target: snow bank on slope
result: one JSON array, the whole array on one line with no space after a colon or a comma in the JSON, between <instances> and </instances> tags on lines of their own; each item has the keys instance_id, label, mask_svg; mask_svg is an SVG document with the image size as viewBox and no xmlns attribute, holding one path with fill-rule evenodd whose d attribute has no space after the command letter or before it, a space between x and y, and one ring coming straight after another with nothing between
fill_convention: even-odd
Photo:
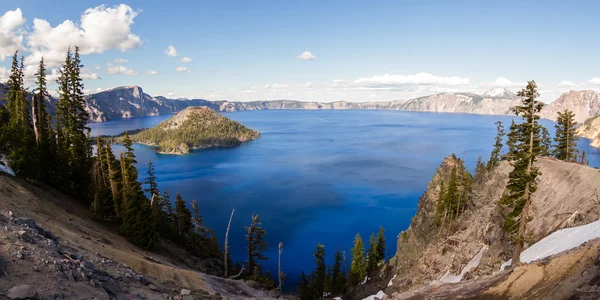
<instances>
[{"instance_id":1,"label":"snow bank on slope","mask_svg":"<svg viewBox=\"0 0 600 300\"><path fill-rule=\"evenodd\" d=\"M365 298L362 299L365 300L375 300L376 298L381 299L383 298L385 294L384 292L380 290L377 294L369 296Z\"/></svg>"},{"instance_id":2,"label":"snow bank on slope","mask_svg":"<svg viewBox=\"0 0 600 300\"><path fill-rule=\"evenodd\" d=\"M538 242L523 251L520 256L521 263L528 263L548 257L577 247L586 242L600 237L600 220L598 220L589 224L580 226L562 229L555 232L547 236ZM501 270L503 270L508 266L512 265L512 259L502 264Z\"/></svg>"},{"instance_id":3,"label":"snow bank on slope","mask_svg":"<svg viewBox=\"0 0 600 300\"><path fill-rule=\"evenodd\" d=\"M15 175L14 171L10 168L6 159L3 155L0 155L0 172L2 172L15 176Z\"/></svg>"},{"instance_id":4,"label":"snow bank on slope","mask_svg":"<svg viewBox=\"0 0 600 300\"><path fill-rule=\"evenodd\" d=\"M459 275L450 274L450 271L447 271L446 273L439 281L443 283L458 283L462 280L465 275L473 269L479 266L480 262L485 251L487 251L488 247L486 244L480 250L465 267L464 267Z\"/></svg>"},{"instance_id":5,"label":"snow bank on slope","mask_svg":"<svg viewBox=\"0 0 600 300\"><path fill-rule=\"evenodd\" d=\"M393 280L396 278L397 274L395 274L391 280L389 282L387 286L388 286L388 287L393 285Z\"/></svg>"}]
</instances>

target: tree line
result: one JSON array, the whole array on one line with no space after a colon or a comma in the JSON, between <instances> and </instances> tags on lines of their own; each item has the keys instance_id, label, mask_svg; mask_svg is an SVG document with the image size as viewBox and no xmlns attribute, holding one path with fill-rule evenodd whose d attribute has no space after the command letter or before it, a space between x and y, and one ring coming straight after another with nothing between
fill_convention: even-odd
<instances>
[{"instance_id":1,"label":"tree line","mask_svg":"<svg viewBox=\"0 0 600 300\"><path fill-rule=\"evenodd\" d=\"M316 247L314 253L316 268L309 274L301 273L298 288L298 296L303 300L320 299L324 297L330 297L343 295L350 289L365 280L377 270L385 261L385 257L386 245L383 227L380 227L378 234L372 233L369 242L369 248L365 251L365 245L360 235L356 234L353 247L350 252L352 256L349 267L345 251L337 250L334 256L333 265L327 265L326 262L325 246L319 243Z\"/></svg>"},{"instance_id":2,"label":"tree line","mask_svg":"<svg viewBox=\"0 0 600 300\"><path fill-rule=\"evenodd\" d=\"M35 184L45 183L86 201L90 205L91 217L97 220L117 222L119 226L119 233L136 246L148 250L160 250L161 240L170 240L197 257L217 259L224 264L224 274L238 273L234 278L250 278L269 287L276 287L268 272L262 273L259 261L268 259L261 254L268 248L264 238L265 233L258 215L253 214L246 236L248 253L247 262L233 264L231 259L226 259L230 251L220 249L216 233L205 225L196 199L191 202L191 210L178 192L173 203L167 190L161 193L158 187L154 164L148 161L147 175L143 182L139 182L136 158L129 135L125 134L123 144L126 150L116 157L110 143L100 137L96 138L97 149L94 156L85 103L81 73L83 66L80 59L79 48L75 46L74 51L68 50L57 79L58 93L57 111L54 117L49 114L45 104L50 96L47 88L46 67L42 58L36 73L35 88L31 91L25 88L23 57L19 60L17 51L13 57L10 75L7 83L6 106L0 106L0 153L6 153L8 162L17 176L22 177ZM279 270L279 286L282 286L283 272ZM32 103L26 98L31 95Z\"/></svg>"}]
</instances>

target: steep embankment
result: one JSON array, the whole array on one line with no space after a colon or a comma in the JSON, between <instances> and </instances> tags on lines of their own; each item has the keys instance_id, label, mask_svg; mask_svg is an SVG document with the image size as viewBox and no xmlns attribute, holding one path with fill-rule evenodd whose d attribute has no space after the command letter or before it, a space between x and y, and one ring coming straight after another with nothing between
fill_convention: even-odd
<instances>
[{"instance_id":1,"label":"steep embankment","mask_svg":"<svg viewBox=\"0 0 600 300\"><path fill-rule=\"evenodd\" d=\"M162 299L176 296L182 299L238 299L242 298L273 299L269 293L254 289L244 282L219 278L195 271L215 272L215 263L195 259L179 249L166 242L164 251L160 254L141 251L116 234L117 226L92 221L87 205L47 186L37 187L22 180L0 173L0 294L5 293L14 286L27 285L31 286L24 292L36 293L40 299L78 299L82 297L97 297L101 299ZM189 290L192 296L185 296L189 292L181 289Z\"/></svg>"},{"instance_id":2,"label":"steep embankment","mask_svg":"<svg viewBox=\"0 0 600 300\"><path fill-rule=\"evenodd\" d=\"M143 130L130 136L134 142L157 147L158 152L166 154L185 154L194 149L218 147L233 147L254 139L259 137L259 132L227 118L207 107L188 107L167 120L152 128Z\"/></svg>"},{"instance_id":3,"label":"steep embankment","mask_svg":"<svg viewBox=\"0 0 600 300\"><path fill-rule=\"evenodd\" d=\"M525 272L517 282L504 288L500 284L514 279L511 271L505 271L503 277L487 277L500 270L501 264L511 258L513 246L502 230L502 222L506 213L498 204L506 185L511 167L507 162L502 162L492 173L473 183L465 212L449 225L441 227L434 222L441 181L448 182L452 167L463 165L459 159L448 157L442 163L419 201L418 210L407 230L398 236L396 256L391 260L386 271L357 291L361 295L375 294L379 289L395 299L408 299L417 294L422 295L413 299L425 299L424 294L418 291L426 290L434 283L438 299L451 298L449 294L437 294L437 290L451 289L439 281L446 275L447 280L451 274L459 274L477 254L481 254L481 262L465 275L464 279L483 278L474 281L461 293L474 297L483 293L490 293L499 297L513 286L522 285L530 280L531 289L545 290L548 299L553 299L550 283L573 276L573 281L588 279L575 278L571 271L582 267L583 263L571 265L563 271L554 271L557 277L542 276L538 278L528 270L540 270L532 266L521 268L519 272ZM541 157L537 164L541 172L538 188L533 198L533 218L528 224L529 246L558 229L590 223L600 218L600 173L595 169L574 163L566 163ZM538 294L522 293L523 298L541 299ZM598 248L592 247L587 255L591 258ZM595 265L586 260L586 268L590 269ZM574 293L576 287L570 286L571 291L562 291ZM503 291L495 293L491 286Z\"/></svg>"}]
</instances>

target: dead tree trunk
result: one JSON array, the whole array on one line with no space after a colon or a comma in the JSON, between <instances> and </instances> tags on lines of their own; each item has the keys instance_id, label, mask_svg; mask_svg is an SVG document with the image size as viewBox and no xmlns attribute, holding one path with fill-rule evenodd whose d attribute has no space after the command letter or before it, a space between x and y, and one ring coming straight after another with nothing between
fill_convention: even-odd
<instances>
[{"instance_id":1,"label":"dead tree trunk","mask_svg":"<svg viewBox=\"0 0 600 300\"><path fill-rule=\"evenodd\" d=\"M228 234L230 229L231 223L234 213L235 209L233 209L231 214L227 229L225 237L224 248L224 277L227 277L228 275Z\"/></svg>"}]
</instances>

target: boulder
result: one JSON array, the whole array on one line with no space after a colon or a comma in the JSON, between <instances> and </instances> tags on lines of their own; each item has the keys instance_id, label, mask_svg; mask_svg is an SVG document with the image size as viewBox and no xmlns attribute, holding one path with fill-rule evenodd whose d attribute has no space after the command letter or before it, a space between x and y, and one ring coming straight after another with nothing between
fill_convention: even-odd
<instances>
[{"instance_id":1,"label":"boulder","mask_svg":"<svg viewBox=\"0 0 600 300\"><path fill-rule=\"evenodd\" d=\"M36 290L30 285L20 285L12 288L8 290L8 292L6 296L11 299L20 299L37 298L38 295Z\"/></svg>"},{"instance_id":2,"label":"boulder","mask_svg":"<svg viewBox=\"0 0 600 300\"><path fill-rule=\"evenodd\" d=\"M187 295L191 295L191 291L187 289L182 289L180 293L180 295L184 296Z\"/></svg>"}]
</instances>

